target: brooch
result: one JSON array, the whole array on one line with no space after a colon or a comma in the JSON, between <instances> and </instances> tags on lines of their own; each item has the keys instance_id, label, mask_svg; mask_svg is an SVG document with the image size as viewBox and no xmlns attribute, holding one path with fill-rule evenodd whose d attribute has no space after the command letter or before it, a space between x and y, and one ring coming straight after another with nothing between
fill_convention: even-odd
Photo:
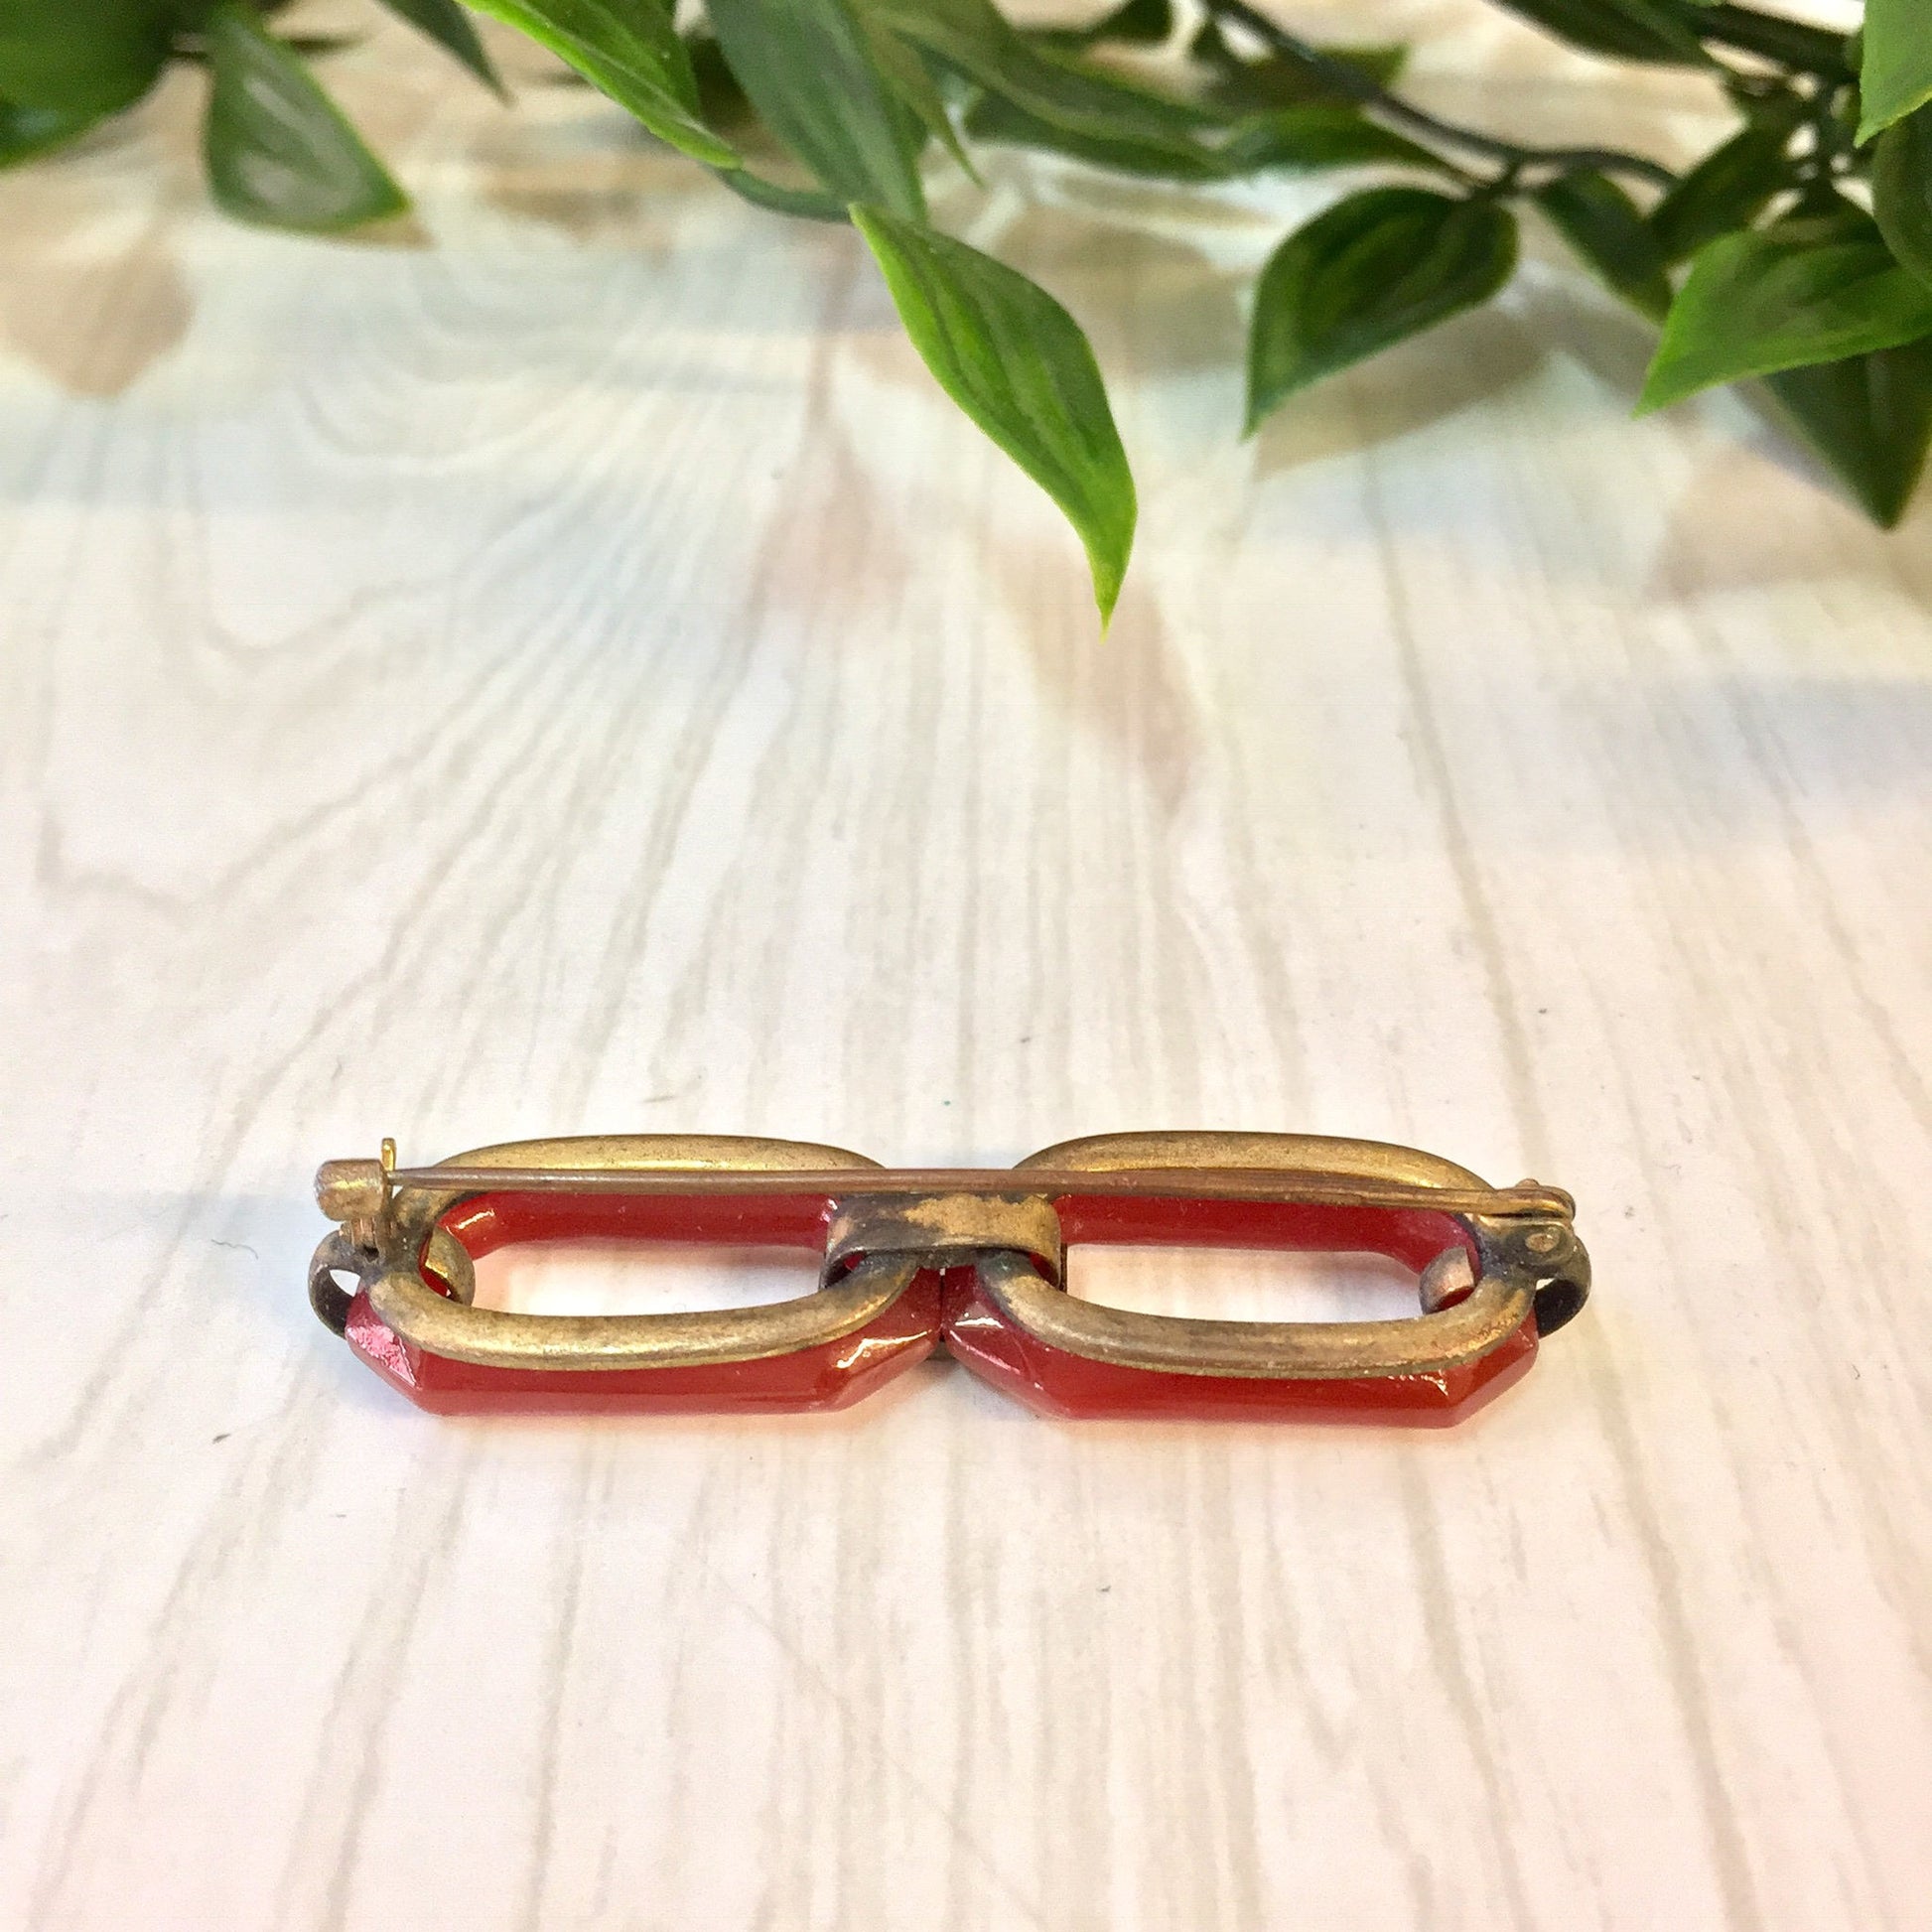
<instances>
[{"instance_id":1,"label":"brooch","mask_svg":"<svg viewBox=\"0 0 1932 1932\"><path fill-rule=\"evenodd\" d=\"M1070 1418L1317 1418L1440 1425L1458 1420L1528 1371L1541 1339L1572 1319L1587 1298L1590 1272L1567 1193L1529 1181L1499 1189L1441 1157L1378 1142L1271 1134L1157 1131L1076 1139L1002 1170L891 1170L838 1148L768 1139L691 1136L577 1137L496 1144L424 1168L398 1168L391 1141L377 1160L329 1161L317 1174L318 1202L336 1224L311 1262L308 1291L317 1315L395 1388L433 1411L801 1411L848 1407L940 1348L1038 1412ZM1417 1271L1419 1312L1402 1320L1277 1322L1170 1317L1103 1307L1065 1292L1065 1250L1080 1243L1381 1254ZM620 1315L529 1314L475 1307L475 1261L509 1244L584 1239L807 1249L822 1257L817 1291L786 1302L734 1310Z\"/></svg>"}]
</instances>

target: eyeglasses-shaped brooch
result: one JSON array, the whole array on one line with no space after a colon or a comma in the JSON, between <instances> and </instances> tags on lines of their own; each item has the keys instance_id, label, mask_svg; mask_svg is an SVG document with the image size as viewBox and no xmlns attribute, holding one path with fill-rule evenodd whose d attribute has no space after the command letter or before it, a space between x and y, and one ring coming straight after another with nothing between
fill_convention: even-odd
<instances>
[{"instance_id":1,"label":"eyeglasses-shaped brooch","mask_svg":"<svg viewBox=\"0 0 1932 1932\"><path fill-rule=\"evenodd\" d=\"M848 1407L940 1348L1043 1414L1067 1417L1312 1418L1444 1425L1458 1420L1528 1371L1539 1343L1581 1309L1590 1277L1568 1194L1527 1181L1499 1190L1443 1158L1375 1142L1268 1134L1135 1133L1065 1142L1006 1170L894 1171L829 1146L751 1138L642 1136L565 1138L489 1146L428 1168L399 1170L388 1142L380 1160L329 1161L318 1173L318 1201L337 1226L316 1250L308 1282L315 1312L386 1380L419 1405L438 1412L627 1410L666 1412L798 1411ZM1168 1317L1097 1306L1065 1292L1066 1247L1081 1243L1383 1254L1417 1271L1421 1312L1394 1321L1269 1322ZM819 1288L797 1300L734 1310L612 1316L528 1314L475 1307L475 1261L511 1244L589 1239L813 1250L821 1256Z\"/></svg>"}]
</instances>

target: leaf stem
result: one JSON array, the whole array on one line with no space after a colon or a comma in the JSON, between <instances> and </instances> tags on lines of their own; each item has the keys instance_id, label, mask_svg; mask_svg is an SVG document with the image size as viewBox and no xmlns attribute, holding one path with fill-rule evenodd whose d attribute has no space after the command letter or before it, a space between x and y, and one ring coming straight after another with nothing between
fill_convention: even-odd
<instances>
[{"instance_id":1,"label":"leaf stem","mask_svg":"<svg viewBox=\"0 0 1932 1932\"><path fill-rule=\"evenodd\" d=\"M1359 68L1333 58L1283 27L1244 0L1204 0L1209 18L1233 23L1297 63L1345 97L1412 132L1501 162L1511 176L1527 168L1567 171L1584 169L1634 176L1668 190L1678 178L1667 166L1643 156L1606 148L1543 148L1516 143L1449 123L1393 95Z\"/></svg>"}]
</instances>

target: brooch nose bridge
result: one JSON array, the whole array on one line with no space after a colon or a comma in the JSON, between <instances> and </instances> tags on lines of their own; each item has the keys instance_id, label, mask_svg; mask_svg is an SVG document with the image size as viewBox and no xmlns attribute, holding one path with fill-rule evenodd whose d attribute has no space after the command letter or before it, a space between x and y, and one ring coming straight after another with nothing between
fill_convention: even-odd
<instances>
[{"instance_id":1,"label":"brooch nose bridge","mask_svg":"<svg viewBox=\"0 0 1932 1932\"><path fill-rule=\"evenodd\" d=\"M831 1287L862 1259L888 1255L917 1261L922 1268L944 1271L997 1252L1029 1256L1056 1286L1063 1280L1065 1243L1055 1202L1047 1193L938 1191L908 1195L851 1195L842 1200L829 1223L821 1286Z\"/></svg>"}]
</instances>

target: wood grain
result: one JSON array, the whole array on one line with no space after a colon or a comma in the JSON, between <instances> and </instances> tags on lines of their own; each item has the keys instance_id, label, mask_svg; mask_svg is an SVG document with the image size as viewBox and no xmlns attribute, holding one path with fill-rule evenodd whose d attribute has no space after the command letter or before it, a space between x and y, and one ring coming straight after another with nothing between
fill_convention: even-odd
<instances>
[{"instance_id":1,"label":"wood grain","mask_svg":"<svg viewBox=\"0 0 1932 1932\"><path fill-rule=\"evenodd\" d=\"M1092 328L1144 489L1144 536L1112 635L1096 637L1077 548L1041 497L935 395L851 235L764 218L631 140L590 95L531 85L511 118L397 31L341 64L338 86L419 196L411 246L311 244L225 227L199 205L184 77L125 140L0 181L9 351L0 365L0 956L5 1387L0 1409L0 1922L27 1927L1569 1928L1924 1927L1932 1884L1932 1363L1921 1341L1932 1239L1932 518L1879 537L1730 397L1629 423L1644 339L1544 253L1508 302L1297 403L1254 443L1237 442L1240 276L1319 189L1231 197L1203 231L1176 202L997 159L985 194L941 183L948 221L1042 275ZM1454 1434L1048 1425L937 1365L849 1417L768 1423L457 1424L411 1414L310 1319L301 1298L314 1163L394 1133L420 1159L518 1134L656 1128L822 1138L897 1162L999 1161L1079 1132L1190 1124L1370 1134L1576 1191L1599 1294L1522 1387ZM1546 61L1512 110L1565 121L1590 94ZM1468 69L1518 73L1528 37L1502 35Z\"/></svg>"}]
</instances>

